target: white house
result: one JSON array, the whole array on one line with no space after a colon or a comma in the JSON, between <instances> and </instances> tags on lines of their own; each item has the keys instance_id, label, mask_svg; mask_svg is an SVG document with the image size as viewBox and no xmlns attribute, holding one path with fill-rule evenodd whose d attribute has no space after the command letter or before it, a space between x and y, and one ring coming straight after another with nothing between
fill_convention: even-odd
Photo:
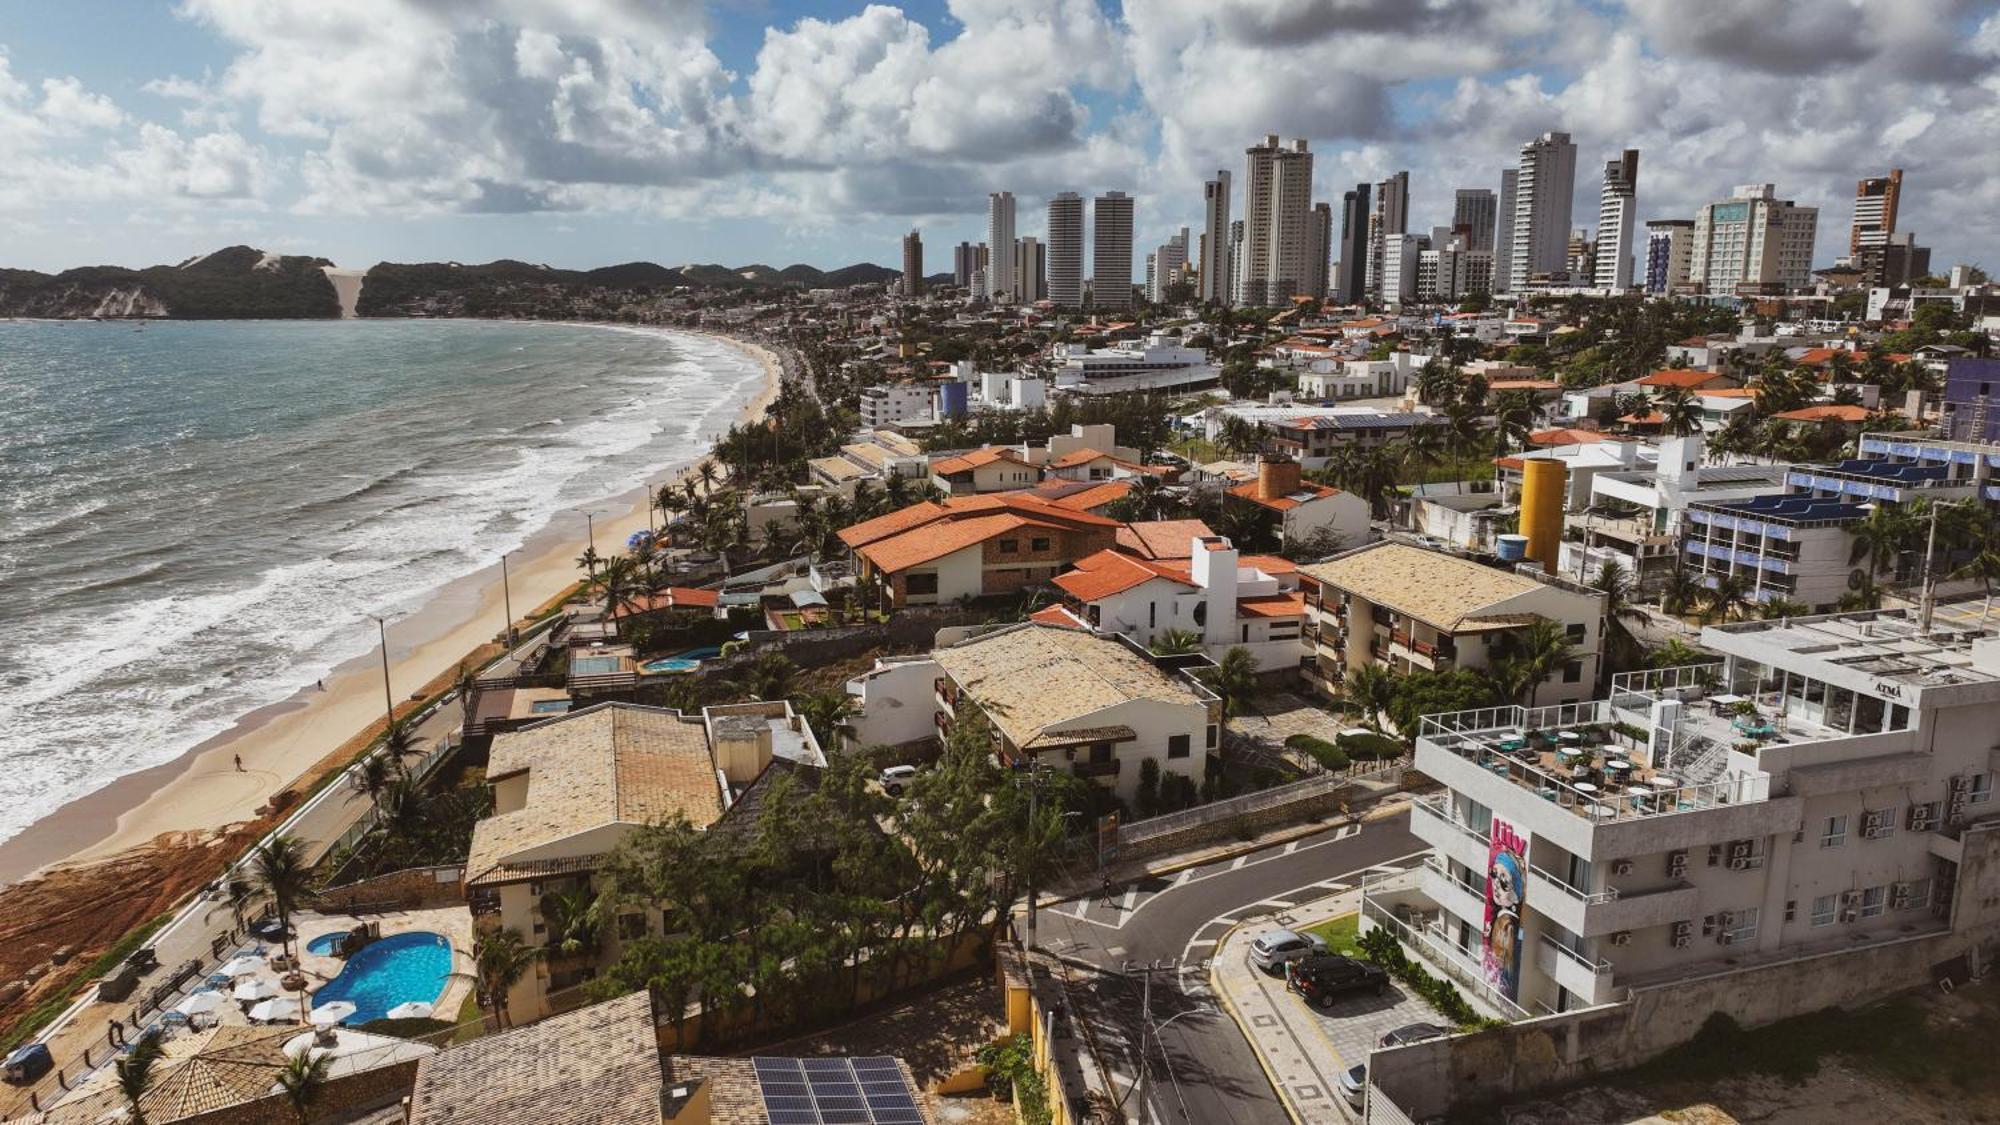
<instances>
[{"instance_id":1,"label":"white house","mask_svg":"<svg viewBox=\"0 0 2000 1125\"><path fill-rule=\"evenodd\" d=\"M1117 550L1105 550L1079 561L1076 568L1053 579L1068 597L1070 618L1096 631L1123 635L1148 648L1171 631L1198 633L1209 658L1217 660L1232 647L1244 647L1256 657L1260 672L1296 667L1308 651L1301 639L1306 606L1297 591L1296 566L1283 559L1259 556L1241 557L1225 537L1194 536L1187 559L1145 559Z\"/></svg>"}]
</instances>

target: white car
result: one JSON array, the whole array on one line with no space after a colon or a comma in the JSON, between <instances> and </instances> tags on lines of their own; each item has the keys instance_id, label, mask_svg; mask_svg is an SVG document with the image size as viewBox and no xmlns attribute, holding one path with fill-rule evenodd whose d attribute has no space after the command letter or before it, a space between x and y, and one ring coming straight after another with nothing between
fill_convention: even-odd
<instances>
[{"instance_id":1,"label":"white car","mask_svg":"<svg viewBox=\"0 0 2000 1125\"><path fill-rule=\"evenodd\" d=\"M1328 944L1319 935L1298 933L1287 929L1277 929L1261 933L1252 944L1250 954L1251 963L1266 973L1279 972L1284 964L1307 956L1326 953Z\"/></svg>"},{"instance_id":2,"label":"white car","mask_svg":"<svg viewBox=\"0 0 2000 1125\"><path fill-rule=\"evenodd\" d=\"M880 775L880 783L887 794L893 797L900 797L907 785L917 774L917 767L909 765L896 765L885 768Z\"/></svg>"}]
</instances>

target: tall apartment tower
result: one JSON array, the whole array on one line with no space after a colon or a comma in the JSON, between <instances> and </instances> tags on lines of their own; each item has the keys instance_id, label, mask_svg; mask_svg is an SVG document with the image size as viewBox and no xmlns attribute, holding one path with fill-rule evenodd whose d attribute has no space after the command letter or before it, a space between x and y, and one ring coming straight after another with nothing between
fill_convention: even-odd
<instances>
[{"instance_id":1,"label":"tall apartment tower","mask_svg":"<svg viewBox=\"0 0 2000 1125\"><path fill-rule=\"evenodd\" d=\"M1177 233L1147 258L1152 267L1147 279L1147 297L1153 303L1165 303L1168 289L1180 281L1186 273L1190 230L1183 226Z\"/></svg>"},{"instance_id":2,"label":"tall apartment tower","mask_svg":"<svg viewBox=\"0 0 2000 1125\"><path fill-rule=\"evenodd\" d=\"M1369 184L1361 183L1343 194L1339 265L1335 285L1338 299L1344 303L1355 303L1364 299L1368 253L1368 231L1371 191Z\"/></svg>"},{"instance_id":3,"label":"tall apartment tower","mask_svg":"<svg viewBox=\"0 0 2000 1125\"><path fill-rule=\"evenodd\" d=\"M1047 247L1036 237L1024 236L1015 241L1014 272L1018 299L1023 303L1032 303L1047 299L1048 291L1046 279Z\"/></svg>"},{"instance_id":4,"label":"tall apartment tower","mask_svg":"<svg viewBox=\"0 0 2000 1125\"><path fill-rule=\"evenodd\" d=\"M1710 294L1733 295L1743 286L1755 293L1799 289L1810 285L1812 260L1816 238L1817 208L1776 199L1774 184L1756 184L1737 187L1731 199L1714 202L1698 209L1694 222L1689 268L1690 278Z\"/></svg>"},{"instance_id":5,"label":"tall apartment tower","mask_svg":"<svg viewBox=\"0 0 2000 1125\"><path fill-rule=\"evenodd\" d=\"M1397 289L1393 282L1386 284L1392 274L1400 270L1399 264L1388 255L1388 247L1399 240L1395 237L1407 232L1408 214L1408 173L1405 169L1375 185L1375 201L1369 229L1367 291L1372 300L1381 301Z\"/></svg>"},{"instance_id":6,"label":"tall apartment tower","mask_svg":"<svg viewBox=\"0 0 2000 1125\"><path fill-rule=\"evenodd\" d=\"M916 297L921 293L923 282L923 248L919 232L914 229L902 238L902 275L899 281L899 294L905 297Z\"/></svg>"},{"instance_id":7,"label":"tall apartment tower","mask_svg":"<svg viewBox=\"0 0 2000 1125\"><path fill-rule=\"evenodd\" d=\"M1645 278L1645 292L1665 296L1688 284L1694 220L1681 219L1647 221L1647 262Z\"/></svg>"},{"instance_id":8,"label":"tall apartment tower","mask_svg":"<svg viewBox=\"0 0 2000 1125\"><path fill-rule=\"evenodd\" d=\"M1133 303L1133 199L1122 192L1111 191L1095 198L1093 215L1092 278L1093 305L1097 308L1130 308Z\"/></svg>"},{"instance_id":9,"label":"tall apartment tower","mask_svg":"<svg viewBox=\"0 0 2000 1125\"><path fill-rule=\"evenodd\" d=\"M1535 274L1552 275L1566 273L1575 175L1576 147L1566 132L1549 132L1521 146L1514 199L1509 280L1513 288L1523 288Z\"/></svg>"},{"instance_id":10,"label":"tall apartment tower","mask_svg":"<svg viewBox=\"0 0 2000 1125\"><path fill-rule=\"evenodd\" d=\"M1013 248L1016 242L1015 225L1015 199L1010 191L989 193L989 220L987 246L991 248L987 274L988 295L997 300L1013 300L1019 297L1014 276Z\"/></svg>"},{"instance_id":11,"label":"tall apartment tower","mask_svg":"<svg viewBox=\"0 0 2000 1125\"><path fill-rule=\"evenodd\" d=\"M1594 268L1594 284L1596 288L1622 291L1632 286L1632 254L1635 225L1635 201L1639 154L1635 148L1622 151L1621 157L1605 164L1596 238Z\"/></svg>"},{"instance_id":12,"label":"tall apartment tower","mask_svg":"<svg viewBox=\"0 0 2000 1125\"><path fill-rule=\"evenodd\" d=\"M1491 252L1493 248L1497 202L1494 192L1489 189L1456 189L1452 225L1455 231L1463 229L1468 241L1467 250Z\"/></svg>"},{"instance_id":13,"label":"tall apartment tower","mask_svg":"<svg viewBox=\"0 0 2000 1125\"><path fill-rule=\"evenodd\" d=\"M1235 275L1237 304L1264 305L1269 299L1273 217L1272 205L1275 188L1275 171L1278 155L1282 150L1278 136L1270 133L1261 144L1246 149L1243 248Z\"/></svg>"},{"instance_id":14,"label":"tall apartment tower","mask_svg":"<svg viewBox=\"0 0 2000 1125\"><path fill-rule=\"evenodd\" d=\"M1047 234L1047 298L1058 308L1081 308L1083 301L1083 262L1085 237L1084 200L1076 192L1064 192L1052 197L1048 205Z\"/></svg>"},{"instance_id":15,"label":"tall apartment tower","mask_svg":"<svg viewBox=\"0 0 2000 1125\"><path fill-rule=\"evenodd\" d=\"M1331 262L1334 240L1334 221L1331 204L1324 202L1313 204L1308 275L1305 295L1321 301L1328 297Z\"/></svg>"},{"instance_id":16,"label":"tall apartment tower","mask_svg":"<svg viewBox=\"0 0 2000 1125\"><path fill-rule=\"evenodd\" d=\"M1294 296L1308 294L1314 271L1311 263L1314 234L1312 191L1313 157L1304 138L1293 140L1292 147L1279 151L1274 165L1271 210L1270 261L1265 302L1273 305L1288 304Z\"/></svg>"},{"instance_id":17,"label":"tall apartment tower","mask_svg":"<svg viewBox=\"0 0 2000 1125\"><path fill-rule=\"evenodd\" d=\"M954 248L953 261L953 282L955 287L962 289L970 288L972 282L972 276L980 267L979 249L975 244L963 241Z\"/></svg>"},{"instance_id":18,"label":"tall apartment tower","mask_svg":"<svg viewBox=\"0 0 2000 1125\"><path fill-rule=\"evenodd\" d=\"M1231 178L1227 170L1218 170L1214 178L1204 183L1204 223L1199 245L1200 290L1197 297L1204 303L1227 305L1231 303L1233 295L1229 248Z\"/></svg>"},{"instance_id":19,"label":"tall apartment tower","mask_svg":"<svg viewBox=\"0 0 2000 1125\"><path fill-rule=\"evenodd\" d=\"M1513 226L1518 184L1518 169L1506 169L1501 172L1501 184L1496 203L1492 276L1493 293L1511 291L1512 265Z\"/></svg>"},{"instance_id":20,"label":"tall apartment tower","mask_svg":"<svg viewBox=\"0 0 2000 1125\"><path fill-rule=\"evenodd\" d=\"M1895 233L1903 170L1893 168L1887 176L1864 179L1857 183L1850 237L1850 255L1858 261L1866 249L1887 245L1890 235Z\"/></svg>"},{"instance_id":21,"label":"tall apartment tower","mask_svg":"<svg viewBox=\"0 0 2000 1125\"><path fill-rule=\"evenodd\" d=\"M1233 303L1241 303L1242 286L1240 281L1246 270L1245 260L1247 239L1246 222L1241 219L1231 221L1227 256L1234 295L1232 299Z\"/></svg>"}]
</instances>

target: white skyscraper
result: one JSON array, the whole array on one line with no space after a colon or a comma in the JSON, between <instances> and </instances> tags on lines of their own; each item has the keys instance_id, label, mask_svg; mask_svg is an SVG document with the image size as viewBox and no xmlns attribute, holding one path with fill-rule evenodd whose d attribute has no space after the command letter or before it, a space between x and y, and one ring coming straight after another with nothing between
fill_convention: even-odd
<instances>
[{"instance_id":1,"label":"white skyscraper","mask_svg":"<svg viewBox=\"0 0 2000 1125\"><path fill-rule=\"evenodd\" d=\"M1550 132L1522 145L1514 198L1509 282L1514 289L1524 288L1533 275L1566 273L1575 173L1576 148L1567 133Z\"/></svg>"},{"instance_id":2,"label":"white skyscraper","mask_svg":"<svg viewBox=\"0 0 2000 1125\"><path fill-rule=\"evenodd\" d=\"M1367 272L1367 288L1370 298L1377 301L1391 300L1401 272L1400 260L1386 253L1387 247L1396 242L1396 236L1407 232L1408 214L1408 173L1405 169L1378 183L1375 188L1375 206L1370 218L1369 233L1369 260Z\"/></svg>"},{"instance_id":3,"label":"white skyscraper","mask_svg":"<svg viewBox=\"0 0 2000 1125\"><path fill-rule=\"evenodd\" d=\"M1632 285L1632 255L1635 226L1635 201L1639 154L1637 149L1626 149L1618 160L1606 162L1596 237L1594 286L1601 289L1624 290Z\"/></svg>"},{"instance_id":4,"label":"white skyscraper","mask_svg":"<svg viewBox=\"0 0 2000 1125\"><path fill-rule=\"evenodd\" d=\"M1511 290L1512 234L1517 188L1518 172L1514 168L1501 171L1501 185L1495 213L1492 276L1493 292L1505 292Z\"/></svg>"},{"instance_id":5,"label":"white skyscraper","mask_svg":"<svg viewBox=\"0 0 2000 1125\"><path fill-rule=\"evenodd\" d=\"M1083 267L1085 232L1084 201L1076 192L1063 192L1053 197L1048 205L1047 254L1047 280L1048 298L1056 307L1081 308L1083 300Z\"/></svg>"},{"instance_id":6,"label":"white skyscraper","mask_svg":"<svg viewBox=\"0 0 2000 1125\"><path fill-rule=\"evenodd\" d=\"M1215 178L1204 184L1204 224L1199 247L1200 288L1199 299L1206 303L1228 305L1232 299L1229 245L1231 178L1227 170L1218 170Z\"/></svg>"},{"instance_id":7,"label":"white skyscraper","mask_svg":"<svg viewBox=\"0 0 2000 1125\"><path fill-rule=\"evenodd\" d=\"M1096 197L1094 204L1092 260L1092 283L1093 303L1096 308L1130 308L1133 303L1133 199L1122 192L1112 191Z\"/></svg>"},{"instance_id":8,"label":"white skyscraper","mask_svg":"<svg viewBox=\"0 0 2000 1125\"><path fill-rule=\"evenodd\" d=\"M1182 279L1188 262L1187 252L1190 233L1188 228L1184 227L1148 257L1149 269L1147 280L1148 300L1157 303L1165 303L1167 290Z\"/></svg>"},{"instance_id":9,"label":"white skyscraper","mask_svg":"<svg viewBox=\"0 0 2000 1125\"><path fill-rule=\"evenodd\" d=\"M993 249L987 271L988 294L996 300L1011 300L1019 298L1014 275L1014 259L1011 250L1015 245L1015 201L1011 191L989 193L989 223L987 245Z\"/></svg>"},{"instance_id":10,"label":"white skyscraper","mask_svg":"<svg viewBox=\"0 0 2000 1125\"><path fill-rule=\"evenodd\" d=\"M1313 158L1303 137L1277 154L1273 167L1269 254L1265 303L1273 305L1288 304L1294 296L1307 294L1315 275L1311 263L1315 234L1311 195Z\"/></svg>"},{"instance_id":11,"label":"white skyscraper","mask_svg":"<svg viewBox=\"0 0 2000 1125\"><path fill-rule=\"evenodd\" d=\"M1272 206L1275 188L1275 165L1281 148L1279 135L1269 134L1263 144L1250 147L1246 151L1243 247L1235 279L1236 302L1240 304L1261 305L1269 303L1271 252L1274 218Z\"/></svg>"}]
</instances>

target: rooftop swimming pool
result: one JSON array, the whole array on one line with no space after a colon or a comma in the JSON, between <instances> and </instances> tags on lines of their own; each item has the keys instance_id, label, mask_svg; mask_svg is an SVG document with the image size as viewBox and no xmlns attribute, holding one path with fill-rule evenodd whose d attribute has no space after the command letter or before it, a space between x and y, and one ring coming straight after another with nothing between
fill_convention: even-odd
<instances>
[{"instance_id":1,"label":"rooftop swimming pool","mask_svg":"<svg viewBox=\"0 0 2000 1125\"><path fill-rule=\"evenodd\" d=\"M570 671L573 676L610 674L620 672L621 658L617 656L579 656L571 659Z\"/></svg>"},{"instance_id":2,"label":"rooftop swimming pool","mask_svg":"<svg viewBox=\"0 0 2000 1125\"><path fill-rule=\"evenodd\" d=\"M707 646L683 651L668 657L648 661L640 666L641 673L649 674L683 674L697 671L703 661L720 656L720 646Z\"/></svg>"},{"instance_id":3,"label":"rooftop swimming pool","mask_svg":"<svg viewBox=\"0 0 2000 1125\"><path fill-rule=\"evenodd\" d=\"M358 1009L346 1023L355 1027L385 1017L389 1010L410 1000L434 1004L442 993L453 965L450 942L438 933L414 932L392 935L373 942L351 957L338 975L315 993L311 1000L314 1007L336 1000L348 1000Z\"/></svg>"}]
</instances>

